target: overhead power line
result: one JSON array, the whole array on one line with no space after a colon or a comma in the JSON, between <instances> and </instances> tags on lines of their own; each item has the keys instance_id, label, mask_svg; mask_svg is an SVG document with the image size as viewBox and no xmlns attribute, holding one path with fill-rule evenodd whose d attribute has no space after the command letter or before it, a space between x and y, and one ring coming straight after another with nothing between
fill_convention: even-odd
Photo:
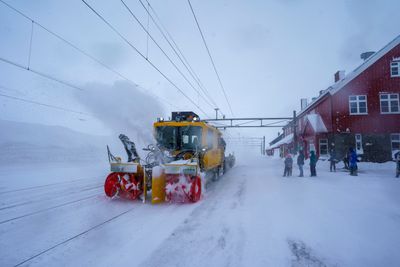
<instances>
[{"instance_id":1,"label":"overhead power line","mask_svg":"<svg viewBox=\"0 0 400 267\"><path fill-rule=\"evenodd\" d=\"M204 87L195 71L193 69L188 61L177 44L172 36L163 24L158 16L156 12L149 2L149 1L145 0L147 1L147 7L142 0L138 0L148 15L148 18L150 18L163 37L172 49L193 79L194 79L200 89L204 94L211 102L214 106L218 108L218 106L205 87ZM160 24L160 26L150 12L149 9L150 9L157 19Z\"/></svg>"},{"instance_id":2,"label":"overhead power line","mask_svg":"<svg viewBox=\"0 0 400 267\"><path fill-rule=\"evenodd\" d=\"M29 70L45 78L49 78L49 75L30 69L30 59L32 44L33 33L33 29L34 25L36 25L53 36L65 43L80 53L93 61L116 75L121 78L127 81L136 86L138 86L136 83L119 72L106 64L71 42L57 33L51 30L35 20L14 7L2 0L0 2L12 10L28 20L32 22L31 37L30 43L28 63L27 67L23 67L22 65L15 63L5 59L1 59L5 62L24 69ZM148 89L144 89L151 95L162 102L164 102L172 107L179 109L180 108L171 103L167 100L156 95ZM80 90L84 90L78 87L53 77L49 79L51 79L68 86Z\"/></svg>"},{"instance_id":3,"label":"overhead power line","mask_svg":"<svg viewBox=\"0 0 400 267\"><path fill-rule=\"evenodd\" d=\"M160 50L163 54L178 72L200 97L202 97L207 104L212 108L214 108L214 106L205 98L201 94L193 85L186 76L172 60L165 51L153 37L146 28L137 17L123 0L120 0L121 2L130 14L138 24L139 24L143 31L145 31L147 35L154 43ZM148 56L146 56L146 57L148 61Z\"/></svg>"},{"instance_id":4,"label":"overhead power line","mask_svg":"<svg viewBox=\"0 0 400 267\"><path fill-rule=\"evenodd\" d=\"M59 83L66 86L77 90L83 91L85 90L81 88L68 82L62 80L48 74L46 74L28 67L26 67L22 65L4 58L0 57L0 61L1 61L19 68L24 70L29 71L35 74L48 79Z\"/></svg>"},{"instance_id":5,"label":"overhead power line","mask_svg":"<svg viewBox=\"0 0 400 267\"><path fill-rule=\"evenodd\" d=\"M61 110L67 112L74 113L82 115L86 115L91 116L91 114L83 112L70 109L55 105L49 104L44 103L28 99L0 93L0 96L6 98L19 101L21 102L28 103L36 105L43 106L50 108ZM1 85L0 84L0 88L9 89L11 89Z\"/></svg>"},{"instance_id":6,"label":"overhead power line","mask_svg":"<svg viewBox=\"0 0 400 267\"><path fill-rule=\"evenodd\" d=\"M125 42L138 54L144 59L159 73L174 87L188 100L196 107L205 115L208 116L206 112L187 95L186 95L184 91L179 87L165 74L156 66L142 53L113 26L101 15L90 5L84 0L80 0L97 16L113 31Z\"/></svg>"},{"instance_id":7,"label":"overhead power line","mask_svg":"<svg viewBox=\"0 0 400 267\"><path fill-rule=\"evenodd\" d=\"M211 57L211 53L207 44L204 36L200 26L193 8L191 4L190 0L188 0L188 3L190 7L192 13L196 23L206 49L212 64L214 70L218 79L219 84L221 89L222 90L227 103L229 108L232 115L233 117L234 115L234 114L230 103L226 93L225 89L223 85L219 74L216 67L212 55Z\"/></svg>"}]
</instances>

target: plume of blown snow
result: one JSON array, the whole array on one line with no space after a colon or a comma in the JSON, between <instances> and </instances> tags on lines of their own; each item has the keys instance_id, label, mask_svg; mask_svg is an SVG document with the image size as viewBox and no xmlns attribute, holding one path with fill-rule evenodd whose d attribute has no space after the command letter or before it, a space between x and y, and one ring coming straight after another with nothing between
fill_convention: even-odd
<instances>
[{"instance_id":1,"label":"plume of blown snow","mask_svg":"<svg viewBox=\"0 0 400 267\"><path fill-rule=\"evenodd\" d=\"M113 85L109 85L100 83L89 83L84 87L86 91L80 92L77 96L79 102L86 106L89 111L114 133L117 139L118 134L123 133L130 137L134 141L138 144L143 145L153 142L152 131L152 125L157 117L164 116L164 108L158 100L145 92L137 86L125 81L116 81Z\"/></svg>"}]
</instances>

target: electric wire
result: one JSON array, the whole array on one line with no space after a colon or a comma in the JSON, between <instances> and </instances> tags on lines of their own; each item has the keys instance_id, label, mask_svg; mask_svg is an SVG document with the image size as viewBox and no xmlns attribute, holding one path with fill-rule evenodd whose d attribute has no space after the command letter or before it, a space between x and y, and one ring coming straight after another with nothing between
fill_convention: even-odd
<instances>
[{"instance_id":1,"label":"electric wire","mask_svg":"<svg viewBox=\"0 0 400 267\"><path fill-rule=\"evenodd\" d=\"M70 109L55 105L49 104L44 103L33 100L28 99L14 96L2 93L0 93L0 96L4 98L8 98L10 99L19 101L36 105L43 106L50 108L61 110L67 112L83 115L86 115L91 116L91 114L84 112L74 110ZM0 88L8 89L10 90L14 90L1 85L0 84Z\"/></svg>"},{"instance_id":2,"label":"electric wire","mask_svg":"<svg viewBox=\"0 0 400 267\"><path fill-rule=\"evenodd\" d=\"M203 42L205 46L210 59L215 73L217 77L219 84L223 92L224 96L229 108L232 115L233 117L234 115L234 114L229 100L226 93L225 89L223 85L219 74L216 67L210 51L202 31L195 13L190 1L191 0L187 0L194 18L198 29L202 38Z\"/></svg>"},{"instance_id":3,"label":"electric wire","mask_svg":"<svg viewBox=\"0 0 400 267\"><path fill-rule=\"evenodd\" d=\"M50 80L55 81L61 84L71 88L74 89L81 91L83 91L85 90L81 88L68 82L62 80L52 76L33 69L31 68L26 67L20 64L10 60L0 57L0 61L2 61L6 63L22 69L25 70L29 71L36 74L37 75L41 76Z\"/></svg>"},{"instance_id":4,"label":"electric wire","mask_svg":"<svg viewBox=\"0 0 400 267\"><path fill-rule=\"evenodd\" d=\"M196 92L199 96L203 98L206 103L212 108L214 108L214 106L205 98L201 94L194 86L179 68L168 55L165 51L158 43L149 32L146 28L132 11L123 0L120 0L121 2L130 14L138 24L139 24L143 31L145 31L147 35L160 50L163 54L178 72L185 80ZM148 57L146 57L147 59L148 61Z\"/></svg>"},{"instance_id":5,"label":"electric wire","mask_svg":"<svg viewBox=\"0 0 400 267\"><path fill-rule=\"evenodd\" d=\"M147 3L151 10L154 14L156 18L160 24L162 29L165 31L169 38L175 46L177 50L182 57L185 62L190 69L192 73L196 76L196 78L199 82L202 88L208 93L207 89L204 87L200 79L194 70L191 66L189 62L170 33L164 25L161 20L157 13L148 0L146 0ZM152 19L152 20L157 27L158 25L158 24L153 17L149 14ZM142 0L139 0L143 6ZM161 29L159 30L162 32L163 32Z\"/></svg>"},{"instance_id":6,"label":"electric wire","mask_svg":"<svg viewBox=\"0 0 400 267\"><path fill-rule=\"evenodd\" d=\"M218 108L218 106L214 100L210 95L208 91L203 85L200 80L197 74L196 74L186 58L173 38L166 28L162 23L156 12L149 2L146 0L148 8L147 9L145 5L142 0L138 0L148 15L148 18L151 18L152 21L174 52L189 73L195 81L199 87L206 97L210 100L214 107ZM161 25L161 27L154 18L149 11L150 8L154 14Z\"/></svg>"},{"instance_id":7,"label":"electric wire","mask_svg":"<svg viewBox=\"0 0 400 267\"><path fill-rule=\"evenodd\" d=\"M142 53L113 26L101 15L90 5L84 0L80 0L98 17L113 31L125 42L138 54L144 59L159 73L188 100L196 107L205 115L208 116L206 112L197 104L179 87L165 74L155 65L148 59L146 59L145 55Z\"/></svg>"},{"instance_id":8,"label":"electric wire","mask_svg":"<svg viewBox=\"0 0 400 267\"><path fill-rule=\"evenodd\" d=\"M33 29L33 25L36 25L53 36L65 43L83 55L95 62L116 75L121 78L127 81L136 86L139 86L135 82L125 76L116 70L107 65L98 59L76 45L66 39L60 35L49 29L43 25L6 2L2 0L0 2L7 6L9 8L28 20L32 22L31 38L29 55L31 54L32 41ZM154 97L162 102L164 102L172 107L179 109L178 107L167 100L154 94L152 91L142 88ZM30 70L30 56L29 56L29 60L27 70Z\"/></svg>"}]
</instances>

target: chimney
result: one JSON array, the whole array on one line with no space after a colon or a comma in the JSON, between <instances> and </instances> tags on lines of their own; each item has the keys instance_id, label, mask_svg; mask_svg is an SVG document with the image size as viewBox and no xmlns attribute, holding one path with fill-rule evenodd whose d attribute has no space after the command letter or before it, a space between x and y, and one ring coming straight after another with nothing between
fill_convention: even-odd
<instances>
[{"instance_id":1,"label":"chimney","mask_svg":"<svg viewBox=\"0 0 400 267\"><path fill-rule=\"evenodd\" d=\"M367 51L369 52L365 52L361 54L360 53L360 58L364 60L364 61L366 60L376 52L373 51Z\"/></svg>"},{"instance_id":2,"label":"chimney","mask_svg":"<svg viewBox=\"0 0 400 267\"><path fill-rule=\"evenodd\" d=\"M345 78L345 71L343 70L339 71L337 71L334 75L334 79L335 83Z\"/></svg>"},{"instance_id":3,"label":"chimney","mask_svg":"<svg viewBox=\"0 0 400 267\"><path fill-rule=\"evenodd\" d=\"M307 106L307 98L302 98L301 101L301 110L304 110Z\"/></svg>"}]
</instances>

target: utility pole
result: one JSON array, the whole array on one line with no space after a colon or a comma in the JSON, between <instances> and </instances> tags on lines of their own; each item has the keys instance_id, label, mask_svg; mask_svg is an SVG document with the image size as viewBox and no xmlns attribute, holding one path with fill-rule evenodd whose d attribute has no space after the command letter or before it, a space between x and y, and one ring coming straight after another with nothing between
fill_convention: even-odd
<instances>
[{"instance_id":1,"label":"utility pole","mask_svg":"<svg viewBox=\"0 0 400 267\"><path fill-rule=\"evenodd\" d=\"M266 141L265 136L263 136L263 143L262 147L263 151L262 154L265 155L266 154L266 150L265 152L266 149L266 146L265 141L265 139Z\"/></svg>"},{"instance_id":2,"label":"utility pole","mask_svg":"<svg viewBox=\"0 0 400 267\"><path fill-rule=\"evenodd\" d=\"M297 132L296 134L297 126L296 128L297 123L296 120L297 120L296 116L296 112L294 109L293 114L293 136L294 150L294 154L297 154L298 145L297 142Z\"/></svg>"},{"instance_id":3,"label":"utility pole","mask_svg":"<svg viewBox=\"0 0 400 267\"><path fill-rule=\"evenodd\" d=\"M216 119L218 119L218 112L219 108L214 108L216 112Z\"/></svg>"}]
</instances>

